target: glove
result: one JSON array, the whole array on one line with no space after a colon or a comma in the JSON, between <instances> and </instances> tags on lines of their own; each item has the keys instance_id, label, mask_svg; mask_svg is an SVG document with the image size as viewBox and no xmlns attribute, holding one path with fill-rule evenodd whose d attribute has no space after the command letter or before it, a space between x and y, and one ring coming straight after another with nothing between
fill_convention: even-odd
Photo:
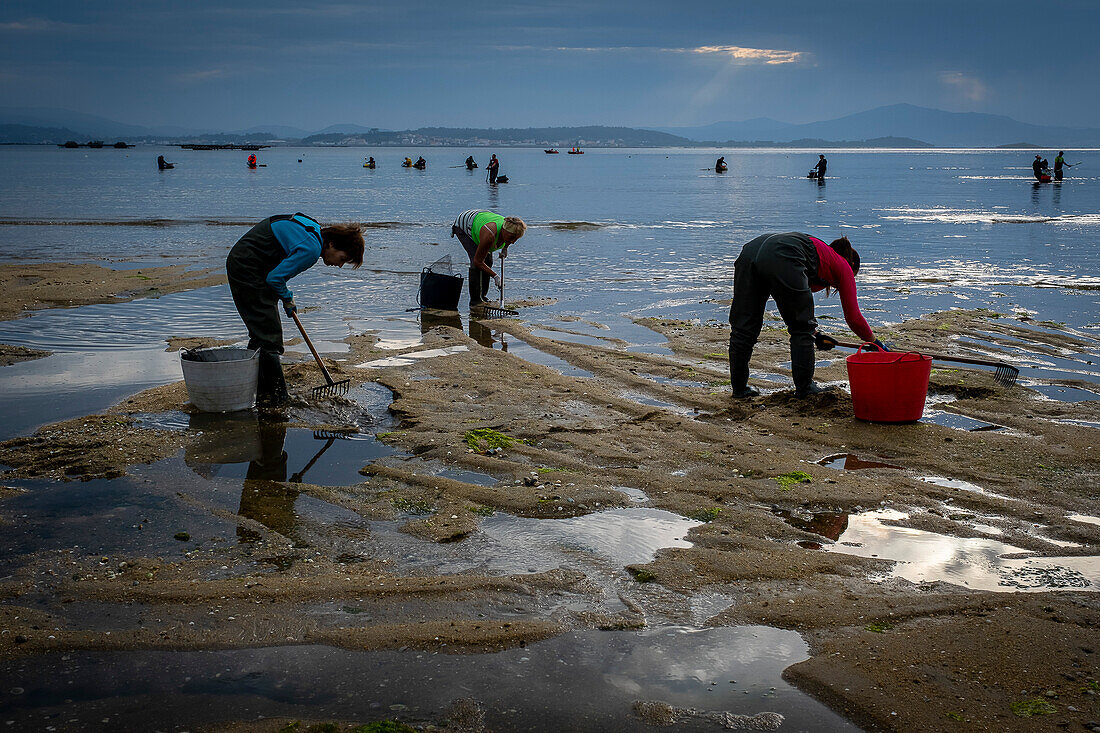
<instances>
[{"instance_id":1,"label":"glove","mask_svg":"<svg viewBox=\"0 0 1100 733\"><path fill-rule=\"evenodd\" d=\"M297 310L293 297L283 299L282 304L285 312L288 318L292 316Z\"/></svg>"},{"instance_id":2,"label":"glove","mask_svg":"<svg viewBox=\"0 0 1100 733\"><path fill-rule=\"evenodd\" d=\"M839 343L834 338L818 331L815 331L814 336L815 347L819 350L825 351L830 350L836 347Z\"/></svg>"},{"instance_id":3,"label":"glove","mask_svg":"<svg viewBox=\"0 0 1100 733\"><path fill-rule=\"evenodd\" d=\"M494 282L498 288L498 289L503 290L502 278L498 275L494 275L493 278Z\"/></svg>"},{"instance_id":4,"label":"glove","mask_svg":"<svg viewBox=\"0 0 1100 733\"><path fill-rule=\"evenodd\" d=\"M884 351L888 352L891 350L880 340L875 338L874 344Z\"/></svg>"}]
</instances>

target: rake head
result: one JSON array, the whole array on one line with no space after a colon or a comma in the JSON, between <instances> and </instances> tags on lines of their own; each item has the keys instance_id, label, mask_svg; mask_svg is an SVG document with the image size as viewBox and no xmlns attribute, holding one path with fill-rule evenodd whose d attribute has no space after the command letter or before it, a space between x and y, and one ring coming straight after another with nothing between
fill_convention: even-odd
<instances>
[{"instance_id":1,"label":"rake head","mask_svg":"<svg viewBox=\"0 0 1100 733\"><path fill-rule=\"evenodd\" d=\"M518 311L496 306L484 306L482 310L485 317L489 319L493 319L506 318L518 315Z\"/></svg>"},{"instance_id":2,"label":"rake head","mask_svg":"<svg viewBox=\"0 0 1100 733\"><path fill-rule=\"evenodd\" d=\"M350 378L338 381L334 381L327 384L312 389L311 394L313 399L320 399L345 395L350 391Z\"/></svg>"},{"instance_id":3,"label":"rake head","mask_svg":"<svg viewBox=\"0 0 1100 733\"><path fill-rule=\"evenodd\" d=\"M994 373L994 378L995 382L1004 387L1010 387L1015 384L1020 371L1015 367L1005 364L999 364Z\"/></svg>"}]
</instances>

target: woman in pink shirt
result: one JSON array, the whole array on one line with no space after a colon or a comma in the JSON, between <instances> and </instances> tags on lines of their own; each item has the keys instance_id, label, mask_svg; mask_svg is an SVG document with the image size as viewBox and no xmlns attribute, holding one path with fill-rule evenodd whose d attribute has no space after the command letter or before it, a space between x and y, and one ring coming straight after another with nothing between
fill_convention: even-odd
<instances>
[{"instance_id":1,"label":"woman in pink shirt","mask_svg":"<svg viewBox=\"0 0 1100 733\"><path fill-rule=\"evenodd\" d=\"M839 292L845 319L852 330L863 341L872 341L885 348L875 337L859 310L854 279L860 268L860 258L845 236L827 245L821 240L802 233L789 232L762 235L745 244L735 264L734 295L729 318L731 328L729 359L733 395L740 398L758 395L758 391L748 385L750 358L761 329L767 300L773 298L790 334L791 369L797 398L824 392L813 380L815 361L815 337L822 348L831 348L817 331L812 292L832 288Z\"/></svg>"}]
</instances>

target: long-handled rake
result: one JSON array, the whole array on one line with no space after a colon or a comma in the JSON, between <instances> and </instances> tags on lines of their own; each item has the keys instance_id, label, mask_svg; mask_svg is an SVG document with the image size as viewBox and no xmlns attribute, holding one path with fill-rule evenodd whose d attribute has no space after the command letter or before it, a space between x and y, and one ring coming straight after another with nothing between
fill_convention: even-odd
<instances>
[{"instance_id":1,"label":"long-handled rake","mask_svg":"<svg viewBox=\"0 0 1100 733\"><path fill-rule=\"evenodd\" d=\"M1019 375L1019 369L1006 363L1001 362L925 352L919 352L935 360L994 367L994 382L1006 388L1014 385ZM839 341L829 336L823 336L827 341L841 347L858 349L862 344L856 343Z\"/></svg>"},{"instance_id":2,"label":"long-handled rake","mask_svg":"<svg viewBox=\"0 0 1100 733\"><path fill-rule=\"evenodd\" d=\"M326 379L326 384L312 389L311 394L314 399L319 399L347 394L350 388L350 379L345 379L338 381L334 381L306 332L296 312L292 312L291 315L301 334Z\"/></svg>"},{"instance_id":3,"label":"long-handled rake","mask_svg":"<svg viewBox=\"0 0 1100 733\"><path fill-rule=\"evenodd\" d=\"M499 306L483 306L485 316L490 319L504 318L518 315L518 311L510 309L504 308L504 258L499 259L501 283Z\"/></svg>"}]
</instances>

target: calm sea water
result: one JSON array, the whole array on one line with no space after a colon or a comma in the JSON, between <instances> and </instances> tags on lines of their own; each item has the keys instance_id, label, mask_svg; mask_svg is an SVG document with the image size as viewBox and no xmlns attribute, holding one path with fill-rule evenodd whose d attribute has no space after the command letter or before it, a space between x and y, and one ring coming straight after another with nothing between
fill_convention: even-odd
<instances>
[{"instance_id":1,"label":"calm sea water","mask_svg":"<svg viewBox=\"0 0 1100 733\"><path fill-rule=\"evenodd\" d=\"M1100 159L1097 151L1070 152L1070 177L1060 185L1032 183L1029 151L828 151L830 178L822 185L805 177L820 151L588 150L585 155L546 155L540 150L496 149L509 184L488 186L483 168L470 172L460 166L469 153L484 167L489 149L281 148L257 153L265 168L247 170L244 152L147 147L98 150L0 146L0 262L77 261L220 266L228 249L253 222L273 213L302 211L323 221L346 220L387 224L368 230L365 266L356 272L316 266L291 282L312 333L334 351L349 331L376 328L397 339L420 333L414 308L420 269L449 254L465 275L465 254L449 233L454 216L467 208L486 208L523 217L531 227L506 262L508 298L553 298L556 303L524 310L524 317L539 322L566 315L608 324L614 334L645 347L656 337L630 323L631 316L661 315L725 322L735 259L743 243L765 231L801 230L828 240L847 233L865 262L858 279L861 304L872 327L940 309L981 307L1061 323L1096 337L1100 330ZM104 352L141 349L159 353L165 336L205 334L229 337L244 335L225 286L134 303L55 311L0 325L0 340L112 361ZM178 364L146 355L117 371L120 392L177 375ZM56 381L102 379L100 367L73 364ZM34 391L42 364L22 367L20 388ZM839 318L839 301L818 297L818 316ZM400 159L424 154L428 170L401 169ZM1071 366L1074 376L1100 381L1091 366ZM730 165L727 174L715 174L711 166L721 153ZM178 168L159 173L154 162L161 153ZM361 167L367 154L379 161L375 171Z\"/></svg>"}]
</instances>

